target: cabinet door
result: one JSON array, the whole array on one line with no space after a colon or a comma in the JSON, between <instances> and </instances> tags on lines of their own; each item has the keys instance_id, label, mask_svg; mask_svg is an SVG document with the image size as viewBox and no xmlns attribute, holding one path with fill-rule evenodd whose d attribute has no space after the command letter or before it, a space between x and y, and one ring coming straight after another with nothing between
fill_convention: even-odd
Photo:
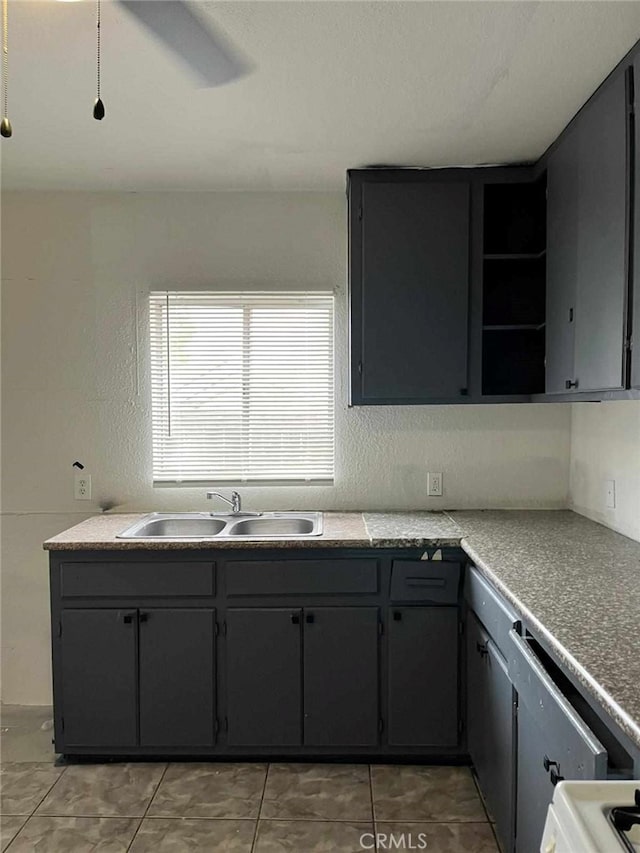
<instances>
[{"instance_id":1,"label":"cabinet door","mask_svg":"<svg viewBox=\"0 0 640 853\"><path fill-rule=\"evenodd\" d=\"M389 682L389 744L401 746L433 746L450 747L458 744L458 609L453 607L395 607L390 610L388 624Z\"/></svg>"},{"instance_id":2,"label":"cabinet door","mask_svg":"<svg viewBox=\"0 0 640 853\"><path fill-rule=\"evenodd\" d=\"M625 333L625 313L627 290L626 235L626 208L628 173L627 162L627 111L625 77L621 74L608 84L578 119L579 151L578 285L576 311L575 375L579 391L623 388L623 368Z\"/></svg>"},{"instance_id":3,"label":"cabinet door","mask_svg":"<svg viewBox=\"0 0 640 853\"><path fill-rule=\"evenodd\" d=\"M514 715L513 690L508 674L507 667L491 640L471 613L467 625L467 734L469 750L487 806L495 822L495 827L503 853L508 853L512 845L515 754L514 749Z\"/></svg>"},{"instance_id":4,"label":"cabinet door","mask_svg":"<svg viewBox=\"0 0 640 853\"><path fill-rule=\"evenodd\" d=\"M62 615L61 657L62 665L62 695L64 726L63 732L65 749L75 746L90 747L128 747L137 745L137 676L136 651L137 615L135 610L110 609L66 609Z\"/></svg>"},{"instance_id":5,"label":"cabinet door","mask_svg":"<svg viewBox=\"0 0 640 853\"><path fill-rule=\"evenodd\" d=\"M139 613L140 746L208 746L213 744L215 719L214 692L215 677L214 662L214 611L209 609L141 609Z\"/></svg>"},{"instance_id":6,"label":"cabinet door","mask_svg":"<svg viewBox=\"0 0 640 853\"><path fill-rule=\"evenodd\" d=\"M633 253L634 261L633 265L632 300L633 311L631 329L632 334L635 344L631 350L631 387L640 389L640 144L637 144L640 140L640 60L636 60L633 66L635 99L634 111L635 165L634 212L634 232L631 236L633 243Z\"/></svg>"},{"instance_id":7,"label":"cabinet door","mask_svg":"<svg viewBox=\"0 0 640 853\"><path fill-rule=\"evenodd\" d=\"M575 314L578 267L578 205L579 193L578 170L578 136L574 128L570 128L549 157L547 172L547 251L545 388L547 393L567 393L567 384L575 381L574 351L575 347Z\"/></svg>"},{"instance_id":8,"label":"cabinet door","mask_svg":"<svg viewBox=\"0 0 640 853\"><path fill-rule=\"evenodd\" d=\"M467 321L469 286L469 224L470 190L466 182L393 183L365 181L361 188L362 219L351 239L353 381L352 398L354 403L404 401L413 402L427 401L431 398L461 398L467 386Z\"/></svg>"},{"instance_id":9,"label":"cabinet door","mask_svg":"<svg viewBox=\"0 0 640 853\"><path fill-rule=\"evenodd\" d=\"M240 746L292 746L301 744L301 645L302 615L299 609L281 609L240 608L227 610L226 664L228 744Z\"/></svg>"},{"instance_id":10,"label":"cabinet door","mask_svg":"<svg viewBox=\"0 0 640 853\"><path fill-rule=\"evenodd\" d=\"M377 744L379 716L378 703L378 649L379 633L377 608L369 607L310 608L304 612L304 744L310 746L373 746Z\"/></svg>"},{"instance_id":11,"label":"cabinet door","mask_svg":"<svg viewBox=\"0 0 640 853\"><path fill-rule=\"evenodd\" d=\"M517 765L516 853L528 853L539 848L548 806L553 797L554 773L568 780L606 779L608 759L607 752L553 680L536 654L531 640L521 636L510 630L509 676L518 694L517 727Z\"/></svg>"}]
</instances>

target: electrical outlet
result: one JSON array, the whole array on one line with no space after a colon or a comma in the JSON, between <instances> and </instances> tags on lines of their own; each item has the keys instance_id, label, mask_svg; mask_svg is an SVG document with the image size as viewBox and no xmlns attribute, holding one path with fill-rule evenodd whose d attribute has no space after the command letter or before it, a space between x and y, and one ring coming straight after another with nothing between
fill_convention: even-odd
<instances>
[{"instance_id":1,"label":"electrical outlet","mask_svg":"<svg viewBox=\"0 0 640 853\"><path fill-rule=\"evenodd\" d=\"M74 498L77 500L91 500L91 475L84 473L76 473L74 476Z\"/></svg>"},{"instance_id":2,"label":"electrical outlet","mask_svg":"<svg viewBox=\"0 0 640 853\"><path fill-rule=\"evenodd\" d=\"M615 487L615 480L605 480L604 484L605 488L605 506L608 508L615 508L616 504Z\"/></svg>"},{"instance_id":3,"label":"electrical outlet","mask_svg":"<svg viewBox=\"0 0 640 853\"><path fill-rule=\"evenodd\" d=\"M427 476L427 487L429 496L443 496L443 477L442 473L437 473L429 472Z\"/></svg>"}]
</instances>

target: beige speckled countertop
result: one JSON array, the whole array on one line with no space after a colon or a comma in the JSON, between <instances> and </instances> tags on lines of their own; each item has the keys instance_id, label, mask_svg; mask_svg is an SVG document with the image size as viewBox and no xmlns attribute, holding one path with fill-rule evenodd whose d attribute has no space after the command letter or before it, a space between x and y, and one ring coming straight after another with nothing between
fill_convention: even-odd
<instances>
[{"instance_id":1,"label":"beige speckled countertop","mask_svg":"<svg viewBox=\"0 0 640 853\"><path fill-rule=\"evenodd\" d=\"M358 512L341 513L323 512L323 534L306 538L274 540L263 539L211 538L206 539L190 538L161 539L157 538L129 539L118 539L117 534L143 517L144 513L130 514L107 513L90 518L44 542L45 550L150 550L201 549L206 546L221 549L352 547L410 547L460 545L461 530L445 513L432 512L363 514Z\"/></svg>"},{"instance_id":2,"label":"beige speckled countertop","mask_svg":"<svg viewBox=\"0 0 640 853\"><path fill-rule=\"evenodd\" d=\"M304 540L271 541L195 540L121 540L114 537L123 529L140 518L141 514L105 514L87 520L45 542L46 550L77 550L214 548L389 547L460 546L521 614L527 625L553 648L557 656L640 749L640 544L570 511L489 511L357 513L324 513L324 534Z\"/></svg>"}]
</instances>

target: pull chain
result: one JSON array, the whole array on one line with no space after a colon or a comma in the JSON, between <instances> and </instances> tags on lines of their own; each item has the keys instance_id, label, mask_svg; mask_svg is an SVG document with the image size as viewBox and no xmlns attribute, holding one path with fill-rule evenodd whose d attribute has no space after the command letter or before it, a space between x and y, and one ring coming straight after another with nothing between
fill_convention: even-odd
<instances>
[{"instance_id":1,"label":"pull chain","mask_svg":"<svg viewBox=\"0 0 640 853\"><path fill-rule=\"evenodd\" d=\"M97 49L96 54L97 76L97 95L93 109L93 117L97 120L102 120L105 115L105 110L103 102L100 95L101 79L101 0L97 0Z\"/></svg>"},{"instance_id":2,"label":"pull chain","mask_svg":"<svg viewBox=\"0 0 640 853\"><path fill-rule=\"evenodd\" d=\"M3 115L0 124L0 136L7 138L12 137L12 128L11 123L8 117L8 0L2 0L2 19L3 29L2 52L3 80L2 78L3 96Z\"/></svg>"}]
</instances>

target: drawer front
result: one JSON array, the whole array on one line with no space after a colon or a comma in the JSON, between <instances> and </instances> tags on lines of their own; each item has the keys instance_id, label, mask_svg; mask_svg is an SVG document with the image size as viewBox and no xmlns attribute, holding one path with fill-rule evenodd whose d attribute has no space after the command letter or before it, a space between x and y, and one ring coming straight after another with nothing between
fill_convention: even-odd
<instances>
[{"instance_id":1,"label":"drawer front","mask_svg":"<svg viewBox=\"0 0 640 853\"><path fill-rule=\"evenodd\" d=\"M61 563L61 593L64 598L83 597L165 597L211 596L215 594L215 563L196 562L92 563Z\"/></svg>"},{"instance_id":2,"label":"drawer front","mask_svg":"<svg viewBox=\"0 0 640 853\"><path fill-rule=\"evenodd\" d=\"M509 636L508 672L511 680L518 693L519 707L525 706L528 717L538 730L545 733L545 738L548 745L548 757L559 764L559 775L568 775L571 768L580 768L580 776L572 778L597 779L606 778L607 766L607 751L562 693L523 637L511 629Z\"/></svg>"},{"instance_id":3,"label":"drawer front","mask_svg":"<svg viewBox=\"0 0 640 853\"><path fill-rule=\"evenodd\" d=\"M465 597L470 607L489 634L505 658L508 656L509 642L509 633L518 619L514 611L504 602L500 596L481 575L476 568L470 567L467 576L465 591Z\"/></svg>"},{"instance_id":4,"label":"drawer front","mask_svg":"<svg viewBox=\"0 0 640 853\"><path fill-rule=\"evenodd\" d=\"M458 603L458 592L460 576L460 564L441 561L397 560L392 563L391 586L390 595L392 602L416 601L432 604L452 605Z\"/></svg>"},{"instance_id":5,"label":"drawer front","mask_svg":"<svg viewBox=\"0 0 640 853\"><path fill-rule=\"evenodd\" d=\"M324 594L375 594L378 590L378 560L364 559L333 560L251 561L235 561L226 563L226 586L228 596L265 596L287 594L319 595Z\"/></svg>"}]
</instances>

